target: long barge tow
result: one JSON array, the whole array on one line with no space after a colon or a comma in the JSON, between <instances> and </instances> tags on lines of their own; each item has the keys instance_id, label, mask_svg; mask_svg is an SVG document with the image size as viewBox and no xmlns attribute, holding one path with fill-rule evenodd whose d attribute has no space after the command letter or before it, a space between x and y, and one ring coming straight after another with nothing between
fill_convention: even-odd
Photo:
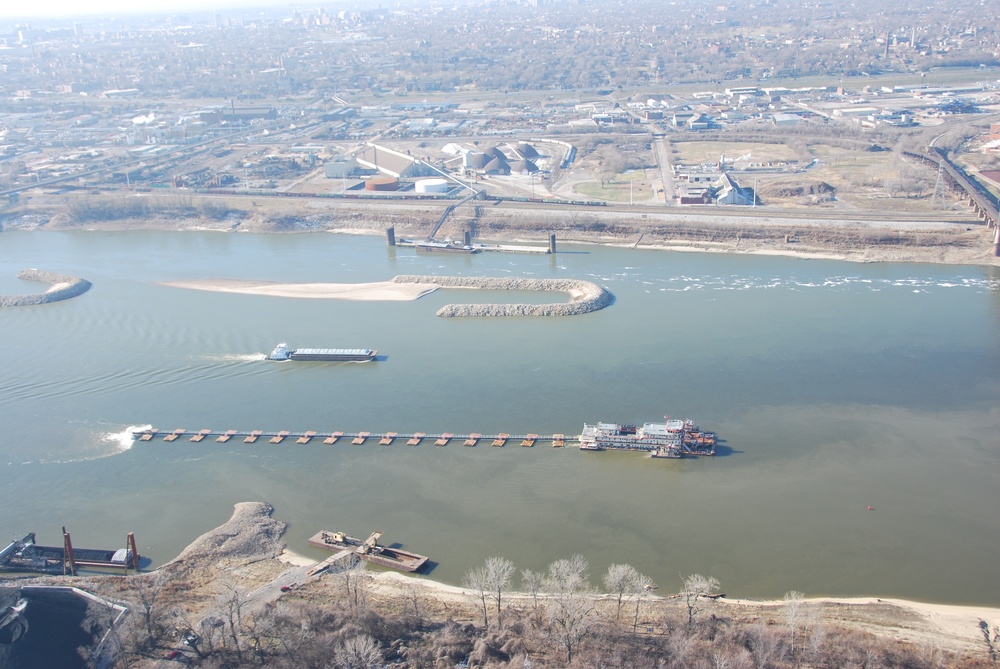
<instances>
[{"instance_id":1,"label":"long barge tow","mask_svg":"<svg viewBox=\"0 0 1000 669\"><path fill-rule=\"evenodd\" d=\"M358 445L373 442L386 447L398 441L411 447L425 442L444 447L453 442L475 447L480 441L500 448L509 443L519 443L523 447L531 447L540 442L550 443L555 449L566 446L567 436L561 433L550 434L476 433L461 434L451 433L343 431L320 432L315 430L300 432L284 430L274 432L261 430L216 430L207 428L191 432L184 429L162 430L152 427L130 428L134 439L145 443L156 439L169 443L177 441L200 442L208 440L220 443L235 441L252 444L262 441L272 444L282 444L287 440L299 444L307 444L315 440L327 445L343 442ZM687 456L716 456L718 439L714 432L704 431L691 420L671 420L668 416L663 423L648 422L639 427L634 425L611 423L584 424L583 431L576 439L582 451L623 450L647 452L653 458L681 458Z\"/></svg>"},{"instance_id":2,"label":"long barge tow","mask_svg":"<svg viewBox=\"0 0 1000 669\"><path fill-rule=\"evenodd\" d=\"M406 572L417 572L427 563L428 557L400 549L379 545L378 541L382 535L381 531L372 532L370 536L364 540L349 536L342 532L323 530L309 539L311 545L327 550L334 551L335 555L330 558L329 562L353 556L378 565Z\"/></svg>"},{"instance_id":3,"label":"long barge tow","mask_svg":"<svg viewBox=\"0 0 1000 669\"><path fill-rule=\"evenodd\" d=\"M566 436L562 434L519 434L507 433L489 434L471 433L467 434L451 433L347 431L294 431L238 430L234 429L222 430L207 428L192 431L181 428L166 430L151 427L131 428L132 437L141 442L149 442L155 439L167 442L185 441L194 442L212 441L220 443L235 441L252 444L264 441L273 444L280 444L289 441L299 444L308 444L315 440L327 445L348 442L359 445L372 442L387 446L399 441L413 447L426 442L439 446L444 446L452 442L463 443L474 438L473 445L481 441L502 442L498 445L516 442L525 447L532 447L538 442L549 442L554 447L565 447Z\"/></svg>"}]
</instances>

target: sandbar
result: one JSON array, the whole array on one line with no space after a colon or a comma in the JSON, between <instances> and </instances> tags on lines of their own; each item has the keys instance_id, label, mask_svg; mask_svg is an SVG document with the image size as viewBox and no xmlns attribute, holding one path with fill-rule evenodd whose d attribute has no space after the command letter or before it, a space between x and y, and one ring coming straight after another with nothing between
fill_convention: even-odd
<instances>
[{"instance_id":1,"label":"sandbar","mask_svg":"<svg viewBox=\"0 0 1000 669\"><path fill-rule=\"evenodd\" d=\"M366 283L287 283L232 279L204 279L160 282L161 284L172 287L207 291L293 298L354 300L359 301L412 301L437 290L439 286L432 284L397 283L390 281Z\"/></svg>"}]
</instances>

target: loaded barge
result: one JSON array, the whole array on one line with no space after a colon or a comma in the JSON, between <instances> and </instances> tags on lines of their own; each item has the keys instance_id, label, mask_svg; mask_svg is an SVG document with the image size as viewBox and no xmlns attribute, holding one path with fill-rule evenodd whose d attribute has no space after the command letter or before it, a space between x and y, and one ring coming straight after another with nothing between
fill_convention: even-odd
<instances>
[{"instance_id":1,"label":"loaded barge","mask_svg":"<svg viewBox=\"0 0 1000 669\"><path fill-rule=\"evenodd\" d=\"M34 532L27 534L23 539L13 541L0 551L0 570L19 572L34 572L76 574L78 567L89 567L105 569L138 569L140 560L133 533L128 533L126 541L128 547L116 549L82 549L73 547L69 533L63 528L64 546L38 546Z\"/></svg>"},{"instance_id":2,"label":"loaded barge","mask_svg":"<svg viewBox=\"0 0 1000 669\"><path fill-rule=\"evenodd\" d=\"M308 540L311 545L327 550L345 553L378 565L406 572L415 572L422 568L429 558L425 556L400 549L382 546L377 543L382 534L381 530L373 532L366 541L350 536L338 531L321 531Z\"/></svg>"},{"instance_id":3,"label":"loaded barge","mask_svg":"<svg viewBox=\"0 0 1000 669\"><path fill-rule=\"evenodd\" d=\"M717 438L713 432L704 432L691 420L671 420L668 415L663 423L647 422L640 427L610 423L585 424L579 438L580 450L598 451L607 450L627 450L648 452L652 458L680 458L686 455L715 455Z\"/></svg>"},{"instance_id":4,"label":"loaded barge","mask_svg":"<svg viewBox=\"0 0 1000 669\"><path fill-rule=\"evenodd\" d=\"M376 358L377 350L362 348L309 348L289 349L285 342L280 342L265 359L275 361L370 361Z\"/></svg>"}]
</instances>

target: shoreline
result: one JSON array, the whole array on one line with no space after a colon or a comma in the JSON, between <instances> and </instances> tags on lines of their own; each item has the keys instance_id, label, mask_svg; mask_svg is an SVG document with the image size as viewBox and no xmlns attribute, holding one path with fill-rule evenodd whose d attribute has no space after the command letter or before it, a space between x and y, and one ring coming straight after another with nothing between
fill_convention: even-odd
<instances>
[{"instance_id":1,"label":"shoreline","mask_svg":"<svg viewBox=\"0 0 1000 669\"><path fill-rule=\"evenodd\" d=\"M683 252L759 255L866 263L893 262L1000 267L1000 258L993 255L993 233L980 222L962 217L952 220L905 219L893 220L891 212L878 219L876 211L864 218L845 216L816 218L807 217L811 212L774 211L765 216L745 213L652 208L648 211L506 207L487 209L478 225L477 242L547 244L550 232L562 243ZM194 216L161 216L77 225L66 223L57 212L40 224L37 216L15 213L0 223L0 231L178 231L272 234L332 233L384 237L386 227L395 227L397 236L416 237L427 234L439 212L409 203L387 202L374 205L339 203L311 203L288 206L264 213L240 210L242 218L216 221ZM461 239L465 228L456 221L449 221L439 234Z\"/></svg>"},{"instance_id":2,"label":"shoreline","mask_svg":"<svg viewBox=\"0 0 1000 669\"><path fill-rule=\"evenodd\" d=\"M992 628L1000 624L1000 607L926 602L901 598L883 598L868 596L837 597L820 596L802 598L803 615L808 616L812 612L817 616L852 628L860 626L871 632L914 643L940 646L945 640L951 649L966 653L985 652L985 647L979 623L983 619ZM415 584L431 592L434 598L453 604L467 604L478 595L464 588L427 578L386 571L370 573L377 592L392 597L410 598ZM718 607L730 607L733 612L784 615L785 600L765 600L720 597L713 600ZM660 595L651 593L645 601L660 603L680 600L680 594ZM531 602L531 594L512 590L506 595L509 602ZM595 600L611 600L615 596L611 594L595 594ZM869 613L866 620L857 615L859 610ZM539 593L538 598L544 600L552 595Z\"/></svg>"},{"instance_id":3,"label":"shoreline","mask_svg":"<svg viewBox=\"0 0 1000 669\"><path fill-rule=\"evenodd\" d=\"M144 574L149 578L162 578L184 584L167 603L180 606L196 617L212 613L219 596L224 596L226 577L237 572L253 606L263 606L293 591L296 601L325 601L344 586L336 575L309 575L313 566L323 562L289 549L283 540L287 523L272 517L273 507L263 502L241 502L234 505L231 518L197 537L171 560ZM829 627L911 644L916 647L968 658L987 655L980 622L985 621L991 629L1000 624L1000 606L924 602L902 598L802 596L798 623L805 629ZM478 593L416 574L366 569L369 598L387 611L404 609L420 597L435 614L460 623L476 624L479 614ZM785 600L714 597L708 610L742 625L788 625ZM71 585L92 591L115 593L121 577L113 574L88 574L77 576L44 576L28 579L0 579L18 585L30 584ZM651 592L644 599L647 606L657 605L658 609L648 609L647 617L682 611L685 602L680 594ZM507 602L523 610L534 605L533 595L511 589L504 595ZM612 606L616 595L596 592L592 599L596 606ZM539 601L552 596L538 593Z\"/></svg>"}]
</instances>

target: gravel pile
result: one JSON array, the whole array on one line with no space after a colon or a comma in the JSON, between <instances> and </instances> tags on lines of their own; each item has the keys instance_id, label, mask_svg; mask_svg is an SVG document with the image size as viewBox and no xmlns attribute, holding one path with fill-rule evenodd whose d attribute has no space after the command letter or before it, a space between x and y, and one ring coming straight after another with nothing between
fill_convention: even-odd
<instances>
[{"instance_id":1,"label":"gravel pile","mask_svg":"<svg viewBox=\"0 0 1000 669\"><path fill-rule=\"evenodd\" d=\"M393 282L434 284L443 287L456 287L498 290L539 291L560 291L569 293L572 297L569 303L541 304L451 304L443 306L436 314L440 317L507 317L530 316L566 316L583 314L599 310L611 305L615 296L600 285L587 281L570 279L543 279L459 277L401 275L393 278Z\"/></svg>"},{"instance_id":2,"label":"gravel pile","mask_svg":"<svg viewBox=\"0 0 1000 669\"><path fill-rule=\"evenodd\" d=\"M89 290L92 285L89 281L79 278L56 274L35 269L27 269L22 271L17 275L19 279L37 281L52 284L67 284L53 290L38 294L15 296L0 296L0 307L26 306L50 303L75 297Z\"/></svg>"}]
</instances>

